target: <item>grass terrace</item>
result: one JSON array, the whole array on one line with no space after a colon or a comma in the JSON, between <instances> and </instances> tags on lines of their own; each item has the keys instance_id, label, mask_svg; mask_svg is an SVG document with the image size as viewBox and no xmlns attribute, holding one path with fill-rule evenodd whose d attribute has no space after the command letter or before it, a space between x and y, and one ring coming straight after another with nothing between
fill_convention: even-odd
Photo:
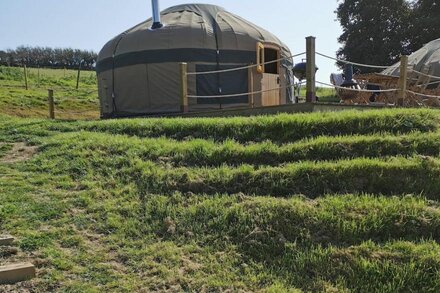
<instances>
[{"instance_id":1,"label":"grass terrace","mask_svg":"<svg viewBox=\"0 0 440 293\"><path fill-rule=\"evenodd\" d=\"M29 261L37 266L37 279L6 287L11 290L82 292L186 291L335 292L435 292L440 290L440 207L439 203L440 185L440 112L436 110L395 110L360 111L266 116L247 118L205 118L127 119L103 121L56 121L0 115L0 232L16 235L20 251L0 253L0 262Z\"/></svg>"}]
</instances>

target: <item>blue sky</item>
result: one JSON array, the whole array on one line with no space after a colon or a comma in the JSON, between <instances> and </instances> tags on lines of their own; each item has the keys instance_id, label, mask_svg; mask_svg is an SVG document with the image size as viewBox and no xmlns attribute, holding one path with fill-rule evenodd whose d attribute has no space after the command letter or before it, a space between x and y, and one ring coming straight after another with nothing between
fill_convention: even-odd
<instances>
[{"instance_id":1,"label":"blue sky","mask_svg":"<svg viewBox=\"0 0 440 293\"><path fill-rule=\"evenodd\" d=\"M145 0L8 0L0 0L0 49L14 48L21 45L60 47L69 47L99 51L106 42L119 33L151 17L151 0ZM215 1L205 0L160 0L160 6L162 10L171 6L184 3L207 3L219 5L234 13L239 15L272 32L288 45L294 54L305 51L305 37L312 35L317 38L317 51L334 56L339 46L336 39L342 32L334 12L337 6L337 0L273 0L269 1L253 0L219 0ZM320 69L317 75L319 81L328 82L330 73L336 70L333 61L323 59L317 56L317 64ZM294 62L301 62L299 58Z\"/></svg>"}]
</instances>

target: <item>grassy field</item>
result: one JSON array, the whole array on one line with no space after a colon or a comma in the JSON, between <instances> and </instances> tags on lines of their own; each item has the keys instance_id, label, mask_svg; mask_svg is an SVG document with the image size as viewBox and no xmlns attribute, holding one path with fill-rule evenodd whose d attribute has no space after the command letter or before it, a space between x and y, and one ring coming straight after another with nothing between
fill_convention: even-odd
<instances>
[{"instance_id":1,"label":"grassy field","mask_svg":"<svg viewBox=\"0 0 440 293\"><path fill-rule=\"evenodd\" d=\"M316 90L316 95L318 98L319 102L326 103L339 103L341 99L337 97L337 94L335 89L334 88L322 87L317 87ZM306 90L305 86L301 88L300 98L300 102L305 102Z\"/></svg>"},{"instance_id":2,"label":"grassy field","mask_svg":"<svg viewBox=\"0 0 440 293\"><path fill-rule=\"evenodd\" d=\"M0 115L0 233L10 233L18 238L18 253L0 251L0 262L29 261L37 265L37 279L4 288L8 290L39 292L148 292L152 291L255 292L438 292L440 288L440 112L436 110L397 110L281 115L246 118L146 119L127 119L100 121L56 121Z\"/></svg>"},{"instance_id":3,"label":"grassy field","mask_svg":"<svg viewBox=\"0 0 440 293\"><path fill-rule=\"evenodd\" d=\"M48 117L48 105L47 101L48 93L47 89L53 89L55 102L56 116L61 119L94 119L99 118L99 108L96 78L95 72L87 71L82 71L80 77L79 89L76 90L77 71L69 70L40 69L32 68L27 69L28 73L28 90L25 89L24 68L13 68L0 66L0 113L22 117Z\"/></svg>"}]
</instances>

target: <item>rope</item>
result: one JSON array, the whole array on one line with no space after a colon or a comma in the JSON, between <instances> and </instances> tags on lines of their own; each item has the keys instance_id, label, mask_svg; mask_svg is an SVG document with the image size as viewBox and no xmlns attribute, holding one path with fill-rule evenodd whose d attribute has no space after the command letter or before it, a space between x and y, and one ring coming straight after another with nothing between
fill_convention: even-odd
<instances>
[{"instance_id":1,"label":"rope","mask_svg":"<svg viewBox=\"0 0 440 293\"><path fill-rule=\"evenodd\" d=\"M275 60L266 62L261 64L253 64L246 66L229 69L213 71L199 72L188 72L187 74L188 76L193 75L205 75L212 74L229 72L247 69L259 66L260 65L265 65L275 63L292 58L298 57L303 55L306 53L304 52L299 54L293 55Z\"/></svg>"},{"instance_id":2,"label":"rope","mask_svg":"<svg viewBox=\"0 0 440 293\"><path fill-rule=\"evenodd\" d=\"M398 89L394 89L378 90L371 90L357 89L349 88L338 86L332 85L330 84L317 81L316 82L316 83L327 86L336 88L337 89L347 90L349 91L362 92L375 93L390 92L394 92L398 91Z\"/></svg>"},{"instance_id":3,"label":"rope","mask_svg":"<svg viewBox=\"0 0 440 293\"><path fill-rule=\"evenodd\" d=\"M188 95L188 98L220 98L237 97L255 94L263 93L273 91L280 89L285 89L290 87L294 85L288 85L286 86L285 86L274 88L271 89L258 91L245 93L238 94L224 95L205 96L196 96Z\"/></svg>"},{"instance_id":4,"label":"rope","mask_svg":"<svg viewBox=\"0 0 440 293\"><path fill-rule=\"evenodd\" d=\"M440 79L439 81L435 81L435 82L428 83L417 85L417 87L421 87L428 86L436 84L440 84Z\"/></svg>"},{"instance_id":5,"label":"rope","mask_svg":"<svg viewBox=\"0 0 440 293\"><path fill-rule=\"evenodd\" d=\"M373 68L380 69L386 69L390 67L388 66L384 66L372 65L357 63L348 61L335 58L328 55L323 54L318 52L316 52L317 55L333 60L339 62L347 64L356 65L356 66Z\"/></svg>"},{"instance_id":6,"label":"rope","mask_svg":"<svg viewBox=\"0 0 440 293\"><path fill-rule=\"evenodd\" d=\"M440 96L430 95L419 93L409 90L406 90L406 92L419 96L430 98L436 98L440 99Z\"/></svg>"},{"instance_id":7,"label":"rope","mask_svg":"<svg viewBox=\"0 0 440 293\"><path fill-rule=\"evenodd\" d=\"M427 77L434 79L440 79L440 76L435 76L426 74L415 70L411 70L411 72Z\"/></svg>"}]
</instances>

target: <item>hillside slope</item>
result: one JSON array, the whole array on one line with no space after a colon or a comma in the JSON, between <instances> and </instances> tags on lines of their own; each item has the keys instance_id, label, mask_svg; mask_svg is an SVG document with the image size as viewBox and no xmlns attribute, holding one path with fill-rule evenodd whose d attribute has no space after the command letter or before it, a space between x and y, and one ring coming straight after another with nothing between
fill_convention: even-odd
<instances>
[{"instance_id":1,"label":"hillside slope","mask_svg":"<svg viewBox=\"0 0 440 293\"><path fill-rule=\"evenodd\" d=\"M0 262L31 261L37 266L37 279L4 288L10 290L84 292L216 291L313 292L438 292L440 288L440 179L440 112L433 110L380 110L382 111L303 114L245 118L142 119L64 122L0 116L0 232L17 236L20 250L16 255L0 252Z\"/></svg>"}]
</instances>

